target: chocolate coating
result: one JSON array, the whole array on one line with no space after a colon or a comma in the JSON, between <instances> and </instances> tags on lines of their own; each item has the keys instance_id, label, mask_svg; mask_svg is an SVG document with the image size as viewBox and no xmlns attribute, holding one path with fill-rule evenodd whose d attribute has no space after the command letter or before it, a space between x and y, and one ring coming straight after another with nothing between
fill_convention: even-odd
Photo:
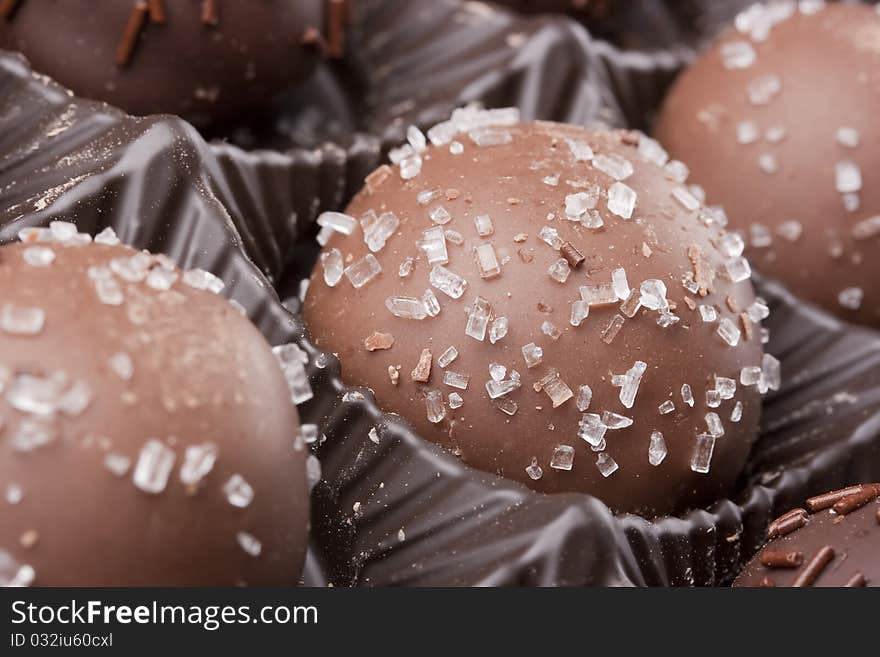
<instances>
[{"instance_id":1,"label":"chocolate coating","mask_svg":"<svg viewBox=\"0 0 880 657\"><path fill-rule=\"evenodd\" d=\"M880 587L880 484L866 484L849 488L850 495L840 497L839 503L845 508L828 506L809 514L805 508L800 513L790 512L787 516L799 515L803 519L793 523L794 529L769 541L765 546L746 566L734 582L734 587L783 586L807 586L830 587L859 586Z\"/></svg>"},{"instance_id":2,"label":"chocolate coating","mask_svg":"<svg viewBox=\"0 0 880 657\"><path fill-rule=\"evenodd\" d=\"M0 247L0 413L0 579L8 581L24 563L33 568L35 586L131 586L292 585L298 582L307 542L308 506L304 449L293 449L299 422L278 363L261 334L222 297L184 283L180 275L168 290L155 289L144 282L120 282L125 300L118 306L100 302L89 268L107 266L113 258L125 262L138 252L121 245L66 246L44 242ZM10 309L38 308L46 313L43 327L16 333L28 323L10 314ZM159 466L147 477L149 445L165 458L174 457L165 482ZM46 267L26 263L28 249L50 247L56 258ZM59 401L84 382L87 386L86 406ZM207 464L205 447L212 443L217 451L214 465L192 475L195 463ZM62 394L45 389L52 373L63 373ZM21 377L30 374L42 382L42 393ZM151 264L169 274L167 259ZM27 423L38 428L25 436ZM201 448L203 459L193 459Z\"/></svg>"},{"instance_id":3,"label":"chocolate coating","mask_svg":"<svg viewBox=\"0 0 880 657\"><path fill-rule=\"evenodd\" d=\"M465 135L458 135L464 153L454 156L446 145L425 150L420 174L406 182L395 169L373 174L346 211L353 216L392 211L402 223L377 254L383 272L357 290L344 277L334 288L327 285L320 265L312 276L303 316L318 347L339 354L344 380L374 389L379 405L408 419L423 437L449 448L471 466L518 480L542 492L580 491L593 493L616 510L658 514L704 504L721 496L739 475L754 437L761 404L755 389L742 387L718 409L727 434L716 442L709 475L690 470L697 434L706 432L706 391L715 387L714 375L738 379L741 367L761 364L762 350L757 327L735 347L728 347L716 332L718 323L705 323L685 303L684 277L694 270L687 251L700 251L713 272L721 270L725 258L714 245L720 231L701 222L671 195L677 186L632 146L639 138L635 133L590 131L554 123L536 123L496 129L511 136L507 144L480 147ZM657 311L640 310L608 345L601 338L621 303L592 307L589 316L577 329L570 324L570 306L579 296L579 285L610 283L612 269L624 267L635 295L642 280L661 279L682 321L665 330L656 324ZM447 243L448 269L468 279L468 288L457 301L432 287L442 306L441 314L420 321L392 316L384 302L394 294L423 298L430 268L415 243L432 224L429 213L442 205L453 218L445 227L462 233L464 244ZM554 369L577 397L579 385L588 384L594 393L588 412L612 411L635 419L632 427L606 432L607 451L620 469L604 478L597 467L597 455L577 434L581 414L573 397L554 410L548 395L532 386ZM626 221L608 211L606 191L615 181L586 162L574 160L568 139L590 145L597 154L622 156L635 170L624 182L638 194L634 217ZM749 281L734 284L717 276L706 296L693 295L697 303L715 305L720 318L739 321L726 302L743 311L755 300ZM478 295L489 301L494 317L509 317L509 333L494 344L464 335L469 309ZM587 257L563 285L549 277L548 268L561 254L537 237L542 227L551 227ZM515 400L519 410L509 417L490 400L485 387L493 361L521 373L522 387L499 400ZM586 190L598 184L598 210L606 226L595 230L565 219L565 196ZM610 377L626 373L639 360L648 363L632 410L624 407ZM333 236L325 249L339 248L347 264L356 263L369 253L359 229L351 237ZM502 266L498 277L480 278L472 250L483 241L493 244ZM426 394L430 390L442 391L447 415L435 425L426 416ZM652 430L663 432L669 453L659 466L649 465L648 452ZM557 445L570 445L575 451L572 471L555 470L548 464ZM434 360L428 383L415 383L412 373L426 348ZM532 341L544 349L542 364L528 370L521 348ZM390 333L395 339L390 349L367 350L364 341L374 333ZM495 233L481 241L476 232L474 218L489 214ZM470 376L466 391L443 384L444 373L452 371ZM437 358L452 344L460 354L445 370L437 367ZM683 382L691 385L697 405L688 409L679 394ZM408 256L415 259L415 270L407 277L398 276L398 267ZM552 322L562 334L556 341L541 331L542 322ZM736 400L744 403L742 421L733 423L728 420ZM534 457L544 473L536 482L525 472ZM416 196L426 190L438 190L440 197L423 206ZM456 410L448 408L448 394L460 393L464 405ZM676 411L662 416L657 406L671 399ZM400 367L397 386L389 375L389 365Z\"/></svg>"},{"instance_id":4,"label":"chocolate coating","mask_svg":"<svg viewBox=\"0 0 880 657\"><path fill-rule=\"evenodd\" d=\"M102 2L99 12L90 0L20 0L12 15L0 20L0 48L23 52L36 70L50 76L80 95L108 102L134 114L171 113L180 115L199 126L230 118L265 104L273 95L312 72L317 48L304 46L303 39L308 29L323 31L323 0L284 0L193 2L163 1L164 23L152 21L145 2L114 0ZM129 61L120 65L116 59L133 11L139 4L146 13L134 41ZM216 23L202 17L206 5L216 6Z\"/></svg>"},{"instance_id":5,"label":"chocolate coating","mask_svg":"<svg viewBox=\"0 0 880 657\"><path fill-rule=\"evenodd\" d=\"M655 133L673 155L691 167L692 178L728 211L731 227L748 234L764 225L771 233L772 243L753 234L748 255L759 270L786 283L795 294L851 321L880 327L880 260L873 255L880 243L880 122L875 108L880 104L880 15L872 6L830 5L810 16L798 12L774 26L765 41L758 41L732 27L680 77L664 103ZM740 66L749 61L748 48L754 50L754 61L744 68L728 68L737 62L737 48L741 53ZM842 188L837 183L838 166L845 180ZM755 104L748 91L751 84L754 97L766 104ZM847 172L860 171L860 182ZM722 52L730 57L727 67Z\"/></svg>"}]
</instances>

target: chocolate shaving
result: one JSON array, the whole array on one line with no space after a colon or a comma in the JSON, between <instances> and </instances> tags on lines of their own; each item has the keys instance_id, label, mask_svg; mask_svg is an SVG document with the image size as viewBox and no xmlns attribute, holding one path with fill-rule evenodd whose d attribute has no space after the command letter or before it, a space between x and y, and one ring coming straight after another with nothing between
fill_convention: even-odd
<instances>
[{"instance_id":1,"label":"chocolate shaving","mask_svg":"<svg viewBox=\"0 0 880 657\"><path fill-rule=\"evenodd\" d=\"M740 319L743 331L743 334L746 340L751 340L754 334L753 329L753 325L747 313L740 313Z\"/></svg>"},{"instance_id":2,"label":"chocolate shaving","mask_svg":"<svg viewBox=\"0 0 880 657\"><path fill-rule=\"evenodd\" d=\"M517 253L519 257L524 263L528 264L532 262L534 258L534 256L526 251L522 249L517 249Z\"/></svg>"},{"instance_id":3,"label":"chocolate shaving","mask_svg":"<svg viewBox=\"0 0 880 657\"><path fill-rule=\"evenodd\" d=\"M432 363L432 355L429 349L426 348L422 350L418 363L411 373L412 381L419 382L425 383L429 381Z\"/></svg>"},{"instance_id":4,"label":"chocolate shaving","mask_svg":"<svg viewBox=\"0 0 880 657\"><path fill-rule=\"evenodd\" d=\"M460 197L461 193L458 189L454 188L450 188L445 191L445 198L450 201L455 200Z\"/></svg>"},{"instance_id":5,"label":"chocolate shaving","mask_svg":"<svg viewBox=\"0 0 880 657\"><path fill-rule=\"evenodd\" d=\"M653 255L653 251L649 245L645 242L643 242L642 245L642 254L645 258L649 258Z\"/></svg>"},{"instance_id":6,"label":"chocolate shaving","mask_svg":"<svg viewBox=\"0 0 880 657\"><path fill-rule=\"evenodd\" d=\"M694 277L694 282L699 286L698 295L704 296L713 291L713 287L715 276L715 270L709 262L705 254L695 243L688 247L687 254L692 264Z\"/></svg>"},{"instance_id":7,"label":"chocolate shaving","mask_svg":"<svg viewBox=\"0 0 880 657\"><path fill-rule=\"evenodd\" d=\"M774 580L767 576L765 576L758 585L760 587L776 587L776 584Z\"/></svg>"},{"instance_id":8,"label":"chocolate shaving","mask_svg":"<svg viewBox=\"0 0 880 657\"><path fill-rule=\"evenodd\" d=\"M529 236L525 233L517 233L516 235L515 233L513 240L517 243L521 243L526 241L528 237Z\"/></svg>"},{"instance_id":9,"label":"chocolate shaving","mask_svg":"<svg viewBox=\"0 0 880 657\"><path fill-rule=\"evenodd\" d=\"M390 381L393 386L397 386L399 381L399 369L392 365L388 365L388 372Z\"/></svg>"},{"instance_id":10,"label":"chocolate shaving","mask_svg":"<svg viewBox=\"0 0 880 657\"><path fill-rule=\"evenodd\" d=\"M876 486L866 486L860 491L846 496L837 501L832 507L835 512L841 515L845 515L861 507L877 498L880 494L880 487Z\"/></svg>"},{"instance_id":11,"label":"chocolate shaving","mask_svg":"<svg viewBox=\"0 0 880 657\"><path fill-rule=\"evenodd\" d=\"M149 12L150 21L157 24L164 24L166 21L166 15L164 5L164 0L148 0Z\"/></svg>"},{"instance_id":12,"label":"chocolate shaving","mask_svg":"<svg viewBox=\"0 0 880 657\"><path fill-rule=\"evenodd\" d=\"M733 313L739 313L740 309L739 305L736 299L731 295L727 295L726 300L726 304L729 309Z\"/></svg>"},{"instance_id":13,"label":"chocolate shaving","mask_svg":"<svg viewBox=\"0 0 880 657\"><path fill-rule=\"evenodd\" d=\"M804 509L798 508L787 513L770 523L767 532L769 539L784 536L804 526L807 522L807 513Z\"/></svg>"},{"instance_id":14,"label":"chocolate shaving","mask_svg":"<svg viewBox=\"0 0 880 657\"><path fill-rule=\"evenodd\" d=\"M799 572L791 584L792 587L807 587L812 586L827 566L835 556L834 548L826 545L820 549L806 565Z\"/></svg>"},{"instance_id":15,"label":"chocolate shaving","mask_svg":"<svg viewBox=\"0 0 880 657\"><path fill-rule=\"evenodd\" d=\"M851 576L849 580L843 585L846 587L863 587L867 586L867 579L862 573L858 572Z\"/></svg>"},{"instance_id":16,"label":"chocolate shaving","mask_svg":"<svg viewBox=\"0 0 880 657\"><path fill-rule=\"evenodd\" d=\"M217 25L219 21L218 9L216 0L203 0L201 7L201 22L206 25L211 26Z\"/></svg>"},{"instance_id":17,"label":"chocolate shaving","mask_svg":"<svg viewBox=\"0 0 880 657\"><path fill-rule=\"evenodd\" d=\"M142 29L149 12L148 3L142 0L136 3L133 7L127 23L124 30L116 51L116 64L121 67L127 65L131 59Z\"/></svg>"},{"instance_id":18,"label":"chocolate shaving","mask_svg":"<svg viewBox=\"0 0 880 657\"><path fill-rule=\"evenodd\" d=\"M15 11L18 4L19 0L0 0L0 14L3 18L10 19Z\"/></svg>"},{"instance_id":19,"label":"chocolate shaving","mask_svg":"<svg viewBox=\"0 0 880 657\"><path fill-rule=\"evenodd\" d=\"M797 568L803 564L804 557L802 551L763 551L760 556L760 561L763 566L770 568Z\"/></svg>"},{"instance_id":20,"label":"chocolate shaving","mask_svg":"<svg viewBox=\"0 0 880 657\"><path fill-rule=\"evenodd\" d=\"M573 245L569 242L565 242L560 248L560 252L571 268L574 269L578 268L585 260L585 256Z\"/></svg>"},{"instance_id":21,"label":"chocolate shaving","mask_svg":"<svg viewBox=\"0 0 880 657\"><path fill-rule=\"evenodd\" d=\"M823 510L831 507L842 498L860 493L867 487L864 485L857 485L833 491L820 495L812 497L806 500L806 506L812 512Z\"/></svg>"},{"instance_id":22,"label":"chocolate shaving","mask_svg":"<svg viewBox=\"0 0 880 657\"><path fill-rule=\"evenodd\" d=\"M364 339L364 346L366 350L372 352L378 350L386 350L391 348L395 341L394 335L388 333L374 332Z\"/></svg>"},{"instance_id":23,"label":"chocolate shaving","mask_svg":"<svg viewBox=\"0 0 880 657\"><path fill-rule=\"evenodd\" d=\"M696 303L694 300L687 296L684 297L684 302L687 307L693 312L696 308Z\"/></svg>"}]
</instances>

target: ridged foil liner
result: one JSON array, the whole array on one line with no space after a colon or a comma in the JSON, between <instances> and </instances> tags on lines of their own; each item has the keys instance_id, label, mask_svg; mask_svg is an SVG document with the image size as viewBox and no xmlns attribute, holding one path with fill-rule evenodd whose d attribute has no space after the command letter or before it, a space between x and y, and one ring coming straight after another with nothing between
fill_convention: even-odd
<instances>
[{"instance_id":1,"label":"ridged foil liner","mask_svg":"<svg viewBox=\"0 0 880 657\"><path fill-rule=\"evenodd\" d=\"M399 9L375 14L360 30L374 42L364 45L363 64L370 80L368 131L350 132L342 142L311 149L243 150L227 143L208 146L188 124L171 117L131 118L106 106L79 99L30 71L21 58L0 54L0 241L14 240L19 228L65 218L92 232L111 224L126 242L170 254L180 265L209 269L227 281L227 293L244 305L271 343L297 340L310 356L307 370L315 397L300 406L302 421L317 423L324 438L316 449L324 472L312 498L312 545L304 579L306 584L357 586L418 585L716 585L728 583L762 542L768 521L809 496L831 488L880 478L880 337L871 331L848 326L801 303L773 282L756 281L771 307L769 351L782 360L783 388L765 398L760 435L735 494L704 509L651 521L631 515L615 516L596 498L577 494L543 496L502 478L473 470L412 432L404 419L379 411L369 390L348 388L341 380L338 360L315 349L296 315L296 291L315 259L314 219L321 210L342 208L410 121L426 127L466 102L519 107L523 117L646 127L672 77L689 55L683 50L653 54L622 52L590 37L581 25L560 17L520 18L508 12L482 12L472 3L389 0L363 3ZM367 437L376 428L378 445Z\"/></svg>"}]
</instances>

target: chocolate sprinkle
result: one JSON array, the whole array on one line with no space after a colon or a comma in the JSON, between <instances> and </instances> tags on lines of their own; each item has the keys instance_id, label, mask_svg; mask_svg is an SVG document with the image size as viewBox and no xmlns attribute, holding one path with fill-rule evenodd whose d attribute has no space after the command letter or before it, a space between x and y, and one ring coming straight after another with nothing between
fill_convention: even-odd
<instances>
[{"instance_id":1,"label":"chocolate sprinkle","mask_svg":"<svg viewBox=\"0 0 880 657\"><path fill-rule=\"evenodd\" d=\"M130 61L146 19L149 13L149 8L147 2L143 1L139 1L133 7L128 21L124 29L123 34L116 50L116 63L120 66L126 66Z\"/></svg>"},{"instance_id":2,"label":"chocolate sprinkle","mask_svg":"<svg viewBox=\"0 0 880 657\"><path fill-rule=\"evenodd\" d=\"M833 510L840 515L845 515L861 507L880 496L880 487L874 486L866 486L860 491L842 498L834 504Z\"/></svg>"},{"instance_id":3,"label":"chocolate sprinkle","mask_svg":"<svg viewBox=\"0 0 880 657\"><path fill-rule=\"evenodd\" d=\"M807 522L807 513L804 509L798 508L787 513L770 523L768 527L767 534L770 539L784 536L804 526Z\"/></svg>"},{"instance_id":4,"label":"chocolate sprinkle","mask_svg":"<svg viewBox=\"0 0 880 657\"><path fill-rule=\"evenodd\" d=\"M19 0L0 0L0 16L8 19L11 18L18 4Z\"/></svg>"},{"instance_id":5,"label":"chocolate sprinkle","mask_svg":"<svg viewBox=\"0 0 880 657\"><path fill-rule=\"evenodd\" d=\"M211 26L215 26L218 24L219 20L217 4L216 0L203 0L201 8L201 21L204 25Z\"/></svg>"},{"instance_id":6,"label":"chocolate sprinkle","mask_svg":"<svg viewBox=\"0 0 880 657\"><path fill-rule=\"evenodd\" d=\"M166 21L166 15L164 5L164 0L148 0L149 8L149 14L151 22L158 24L164 24Z\"/></svg>"},{"instance_id":7,"label":"chocolate sprinkle","mask_svg":"<svg viewBox=\"0 0 880 657\"><path fill-rule=\"evenodd\" d=\"M569 242L565 242L560 248L560 252L572 269L578 268L585 260L585 256L573 245Z\"/></svg>"},{"instance_id":8,"label":"chocolate sprinkle","mask_svg":"<svg viewBox=\"0 0 880 657\"><path fill-rule=\"evenodd\" d=\"M844 586L847 587L863 587L867 586L867 580L863 574L858 572L851 576Z\"/></svg>"},{"instance_id":9,"label":"chocolate sprinkle","mask_svg":"<svg viewBox=\"0 0 880 657\"><path fill-rule=\"evenodd\" d=\"M765 566L769 568L796 568L803 564L804 557L802 551L763 551L760 556L760 562Z\"/></svg>"},{"instance_id":10,"label":"chocolate sprinkle","mask_svg":"<svg viewBox=\"0 0 880 657\"><path fill-rule=\"evenodd\" d=\"M795 578L790 586L795 587L809 587L816 581L823 571L835 556L834 548L827 545L822 547L802 569Z\"/></svg>"},{"instance_id":11,"label":"chocolate sprinkle","mask_svg":"<svg viewBox=\"0 0 880 657\"><path fill-rule=\"evenodd\" d=\"M807 499L806 506L811 512L815 512L829 508L833 506L844 497L861 493L865 487L864 485L857 485L833 491Z\"/></svg>"}]
</instances>

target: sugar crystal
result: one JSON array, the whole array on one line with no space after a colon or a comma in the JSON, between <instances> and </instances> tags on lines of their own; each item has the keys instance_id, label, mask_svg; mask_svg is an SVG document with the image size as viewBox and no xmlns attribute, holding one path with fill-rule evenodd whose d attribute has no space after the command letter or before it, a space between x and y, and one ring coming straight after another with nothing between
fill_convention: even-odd
<instances>
[{"instance_id":1,"label":"sugar crystal","mask_svg":"<svg viewBox=\"0 0 880 657\"><path fill-rule=\"evenodd\" d=\"M747 41L728 41L723 43L720 50L723 66L728 70L745 69L751 67L754 63L756 59L756 53L751 44Z\"/></svg>"},{"instance_id":2,"label":"sugar crystal","mask_svg":"<svg viewBox=\"0 0 880 657\"><path fill-rule=\"evenodd\" d=\"M541 325L541 330L543 334L548 336L553 340L557 340L561 335L560 330L551 322L545 320Z\"/></svg>"},{"instance_id":3,"label":"sugar crystal","mask_svg":"<svg viewBox=\"0 0 880 657\"><path fill-rule=\"evenodd\" d=\"M617 430L629 427L633 424L633 419L607 410L601 414L601 421L608 429Z\"/></svg>"},{"instance_id":4,"label":"sugar crystal","mask_svg":"<svg viewBox=\"0 0 880 657\"><path fill-rule=\"evenodd\" d=\"M661 415L665 415L671 413L675 410L675 403L671 400L666 400L657 407Z\"/></svg>"},{"instance_id":5,"label":"sugar crystal","mask_svg":"<svg viewBox=\"0 0 880 657\"><path fill-rule=\"evenodd\" d=\"M437 363L440 368L445 368L456 359L459 353L457 349L453 346L449 346L437 359Z\"/></svg>"},{"instance_id":6,"label":"sugar crystal","mask_svg":"<svg viewBox=\"0 0 880 657\"><path fill-rule=\"evenodd\" d=\"M723 318L719 323L717 330L718 335L731 347L736 347L740 341L741 335L741 330L728 318Z\"/></svg>"},{"instance_id":7,"label":"sugar crystal","mask_svg":"<svg viewBox=\"0 0 880 657\"><path fill-rule=\"evenodd\" d=\"M417 245L426 256L429 265L445 265L448 261L445 233L442 226L436 226L423 232L422 239L417 242Z\"/></svg>"},{"instance_id":8,"label":"sugar crystal","mask_svg":"<svg viewBox=\"0 0 880 657\"><path fill-rule=\"evenodd\" d=\"M484 297L477 296L473 302L469 314L465 330L465 334L479 341L484 341L491 312L491 307L488 301Z\"/></svg>"},{"instance_id":9,"label":"sugar crystal","mask_svg":"<svg viewBox=\"0 0 880 657\"><path fill-rule=\"evenodd\" d=\"M863 296L863 290L859 287L847 287L838 294L838 301L841 306L847 309L854 310L858 310L862 304Z\"/></svg>"},{"instance_id":10,"label":"sugar crystal","mask_svg":"<svg viewBox=\"0 0 880 657\"><path fill-rule=\"evenodd\" d=\"M475 217L474 222L477 233L480 237L486 237L491 236L494 232L494 227L491 218L487 215L479 215Z\"/></svg>"},{"instance_id":11,"label":"sugar crystal","mask_svg":"<svg viewBox=\"0 0 880 657\"><path fill-rule=\"evenodd\" d=\"M607 206L609 211L618 216L624 219L631 219L637 200L637 195L635 191L622 182L615 182L608 190L608 197Z\"/></svg>"},{"instance_id":12,"label":"sugar crystal","mask_svg":"<svg viewBox=\"0 0 880 657\"><path fill-rule=\"evenodd\" d=\"M537 481L542 478L543 472L542 468L538 464L537 458L533 457L529 466L526 467L525 470L530 479Z\"/></svg>"},{"instance_id":13,"label":"sugar crystal","mask_svg":"<svg viewBox=\"0 0 880 657\"><path fill-rule=\"evenodd\" d=\"M695 401L692 390L689 384L685 383L681 385L681 396L684 403L693 409Z\"/></svg>"},{"instance_id":14,"label":"sugar crystal","mask_svg":"<svg viewBox=\"0 0 880 657\"><path fill-rule=\"evenodd\" d=\"M628 283L625 269L621 268L617 268L611 271L612 285L615 294L619 300L624 301L630 297L631 291Z\"/></svg>"},{"instance_id":15,"label":"sugar crystal","mask_svg":"<svg viewBox=\"0 0 880 657\"><path fill-rule=\"evenodd\" d=\"M648 454L649 465L656 466L660 465L667 456L667 448L663 434L660 431L653 430L650 439Z\"/></svg>"},{"instance_id":16,"label":"sugar crystal","mask_svg":"<svg viewBox=\"0 0 880 657\"><path fill-rule=\"evenodd\" d=\"M382 271L381 265L375 257L371 254L367 254L364 258L345 268L344 273L354 288L358 289L362 287L370 281Z\"/></svg>"},{"instance_id":17,"label":"sugar crystal","mask_svg":"<svg viewBox=\"0 0 880 657\"><path fill-rule=\"evenodd\" d=\"M642 361L636 361L632 368L627 371L625 378L620 390L619 396L620 400L624 407L629 408L633 407L641 380L647 368L647 364Z\"/></svg>"},{"instance_id":18,"label":"sugar crystal","mask_svg":"<svg viewBox=\"0 0 880 657\"><path fill-rule=\"evenodd\" d=\"M407 296L393 296L385 299L386 308L396 317L407 319L422 320L428 316L422 301L416 298Z\"/></svg>"},{"instance_id":19,"label":"sugar crystal","mask_svg":"<svg viewBox=\"0 0 880 657\"><path fill-rule=\"evenodd\" d=\"M507 334L509 326L509 321L507 317L503 316L495 319L492 323L489 333L490 344L494 344L498 341L504 338Z\"/></svg>"},{"instance_id":20,"label":"sugar crystal","mask_svg":"<svg viewBox=\"0 0 880 657\"><path fill-rule=\"evenodd\" d=\"M427 393L425 400L427 415L427 419L432 423L438 423L446 417L446 410L444 405L442 393L436 390L432 390Z\"/></svg>"},{"instance_id":21,"label":"sugar crystal","mask_svg":"<svg viewBox=\"0 0 880 657\"><path fill-rule=\"evenodd\" d=\"M620 331L625 321L624 317L616 313L608 325L602 332L601 335L603 342L610 345Z\"/></svg>"},{"instance_id":22,"label":"sugar crystal","mask_svg":"<svg viewBox=\"0 0 880 657\"><path fill-rule=\"evenodd\" d=\"M603 477L608 477L620 468L619 467L615 460L608 454L604 452L598 453L596 465Z\"/></svg>"},{"instance_id":23,"label":"sugar crystal","mask_svg":"<svg viewBox=\"0 0 880 657\"><path fill-rule=\"evenodd\" d=\"M593 447L598 447L604 443L604 437L608 428L602 421L599 415L592 413L584 413L579 422L578 437L585 441Z\"/></svg>"},{"instance_id":24,"label":"sugar crystal","mask_svg":"<svg viewBox=\"0 0 880 657\"><path fill-rule=\"evenodd\" d=\"M577 300L572 303L571 307L570 324L575 327L579 326L589 315L589 304L583 300Z\"/></svg>"},{"instance_id":25,"label":"sugar crystal","mask_svg":"<svg viewBox=\"0 0 880 657\"><path fill-rule=\"evenodd\" d=\"M539 232L539 237L546 243L554 249L559 250L565 242L560 238L557 230L548 226L543 226Z\"/></svg>"},{"instance_id":26,"label":"sugar crystal","mask_svg":"<svg viewBox=\"0 0 880 657\"><path fill-rule=\"evenodd\" d=\"M553 262L548 269L548 275L554 280L563 285L567 280L571 272L571 269L568 263L563 257Z\"/></svg>"},{"instance_id":27,"label":"sugar crystal","mask_svg":"<svg viewBox=\"0 0 880 657\"><path fill-rule=\"evenodd\" d=\"M696 437L696 442L690 465L692 471L703 474L708 473L709 471L716 438L708 434L701 434Z\"/></svg>"},{"instance_id":28,"label":"sugar crystal","mask_svg":"<svg viewBox=\"0 0 880 657\"><path fill-rule=\"evenodd\" d=\"M147 493L156 494L160 493L165 489L176 458L174 451L163 443L155 439L149 439L140 450L138 458L133 475L133 481L136 487Z\"/></svg>"},{"instance_id":29,"label":"sugar crystal","mask_svg":"<svg viewBox=\"0 0 880 657\"><path fill-rule=\"evenodd\" d=\"M573 393L567 384L561 378L558 372L553 371L542 378L539 383L541 387L551 400L553 408L557 408L573 397Z\"/></svg>"},{"instance_id":30,"label":"sugar crystal","mask_svg":"<svg viewBox=\"0 0 880 657\"><path fill-rule=\"evenodd\" d=\"M456 392L451 392L448 397L448 403L450 408L454 410L462 407L463 403L463 399L460 394Z\"/></svg>"},{"instance_id":31,"label":"sugar crystal","mask_svg":"<svg viewBox=\"0 0 880 657\"><path fill-rule=\"evenodd\" d=\"M765 74L754 79L747 85L747 94L749 99L752 104L757 106L768 105L781 90L782 84L780 79L777 75L771 74Z\"/></svg>"},{"instance_id":32,"label":"sugar crystal","mask_svg":"<svg viewBox=\"0 0 880 657\"><path fill-rule=\"evenodd\" d=\"M578 394L576 398L576 405L579 411L584 412L588 409L591 402L593 393L589 385L584 384L578 387Z\"/></svg>"},{"instance_id":33,"label":"sugar crystal","mask_svg":"<svg viewBox=\"0 0 880 657\"><path fill-rule=\"evenodd\" d=\"M448 370L444 374L443 383L452 387L464 390L468 388L469 376Z\"/></svg>"},{"instance_id":34,"label":"sugar crystal","mask_svg":"<svg viewBox=\"0 0 880 657\"><path fill-rule=\"evenodd\" d=\"M573 468L574 452L574 448L567 445L558 445L553 451L550 462L550 467L557 470L569 471Z\"/></svg>"},{"instance_id":35,"label":"sugar crystal","mask_svg":"<svg viewBox=\"0 0 880 657\"><path fill-rule=\"evenodd\" d=\"M542 348L533 343L528 343L522 347L522 352L527 368L531 368L540 364L542 360L543 354Z\"/></svg>"},{"instance_id":36,"label":"sugar crystal","mask_svg":"<svg viewBox=\"0 0 880 657\"><path fill-rule=\"evenodd\" d=\"M838 192L843 193L857 192L861 190L862 186L862 177L860 167L854 162L849 160L846 160L835 163L835 174L836 188Z\"/></svg>"},{"instance_id":37,"label":"sugar crystal","mask_svg":"<svg viewBox=\"0 0 880 657\"><path fill-rule=\"evenodd\" d=\"M436 207L429 211L429 216L432 222L438 225L444 225L450 222L452 218L449 212L441 205Z\"/></svg>"},{"instance_id":38,"label":"sugar crystal","mask_svg":"<svg viewBox=\"0 0 880 657\"><path fill-rule=\"evenodd\" d=\"M43 331L46 319L45 311L39 307L17 306L10 303L5 303L0 308L0 331L13 335L29 336L38 335Z\"/></svg>"},{"instance_id":39,"label":"sugar crystal","mask_svg":"<svg viewBox=\"0 0 880 657\"><path fill-rule=\"evenodd\" d=\"M595 155L592 161L593 166L615 180L622 181L630 177L634 171L632 164L627 160L619 155L613 153L609 155Z\"/></svg>"},{"instance_id":40,"label":"sugar crystal","mask_svg":"<svg viewBox=\"0 0 880 657\"><path fill-rule=\"evenodd\" d=\"M433 317L437 316L441 312L441 307L437 298L431 289L427 289L424 293L422 299L422 304L427 315Z\"/></svg>"},{"instance_id":41,"label":"sugar crystal","mask_svg":"<svg viewBox=\"0 0 880 657\"><path fill-rule=\"evenodd\" d=\"M497 276L501 273L501 268L493 245L487 242L483 242L474 248L474 254L476 261L479 274L481 278L488 279Z\"/></svg>"},{"instance_id":42,"label":"sugar crystal","mask_svg":"<svg viewBox=\"0 0 880 657\"><path fill-rule=\"evenodd\" d=\"M342 255L338 249L334 248L321 254L321 260L323 271L323 277L326 284L330 287L335 287L342 278L344 267Z\"/></svg>"},{"instance_id":43,"label":"sugar crystal","mask_svg":"<svg viewBox=\"0 0 880 657\"><path fill-rule=\"evenodd\" d=\"M724 429L721 420L717 413L713 412L710 412L705 415L705 419L709 434L716 438L724 436Z\"/></svg>"},{"instance_id":44,"label":"sugar crystal","mask_svg":"<svg viewBox=\"0 0 880 657\"><path fill-rule=\"evenodd\" d=\"M741 401L737 401L734 407L731 412L730 419L731 422L736 423L740 422L742 418L743 412L743 405Z\"/></svg>"},{"instance_id":45,"label":"sugar crystal","mask_svg":"<svg viewBox=\"0 0 880 657\"><path fill-rule=\"evenodd\" d=\"M458 275L441 265L438 265L433 267L429 275L430 284L451 298L456 299L460 298L467 288L467 281L462 277Z\"/></svg>"}]
</instances>

